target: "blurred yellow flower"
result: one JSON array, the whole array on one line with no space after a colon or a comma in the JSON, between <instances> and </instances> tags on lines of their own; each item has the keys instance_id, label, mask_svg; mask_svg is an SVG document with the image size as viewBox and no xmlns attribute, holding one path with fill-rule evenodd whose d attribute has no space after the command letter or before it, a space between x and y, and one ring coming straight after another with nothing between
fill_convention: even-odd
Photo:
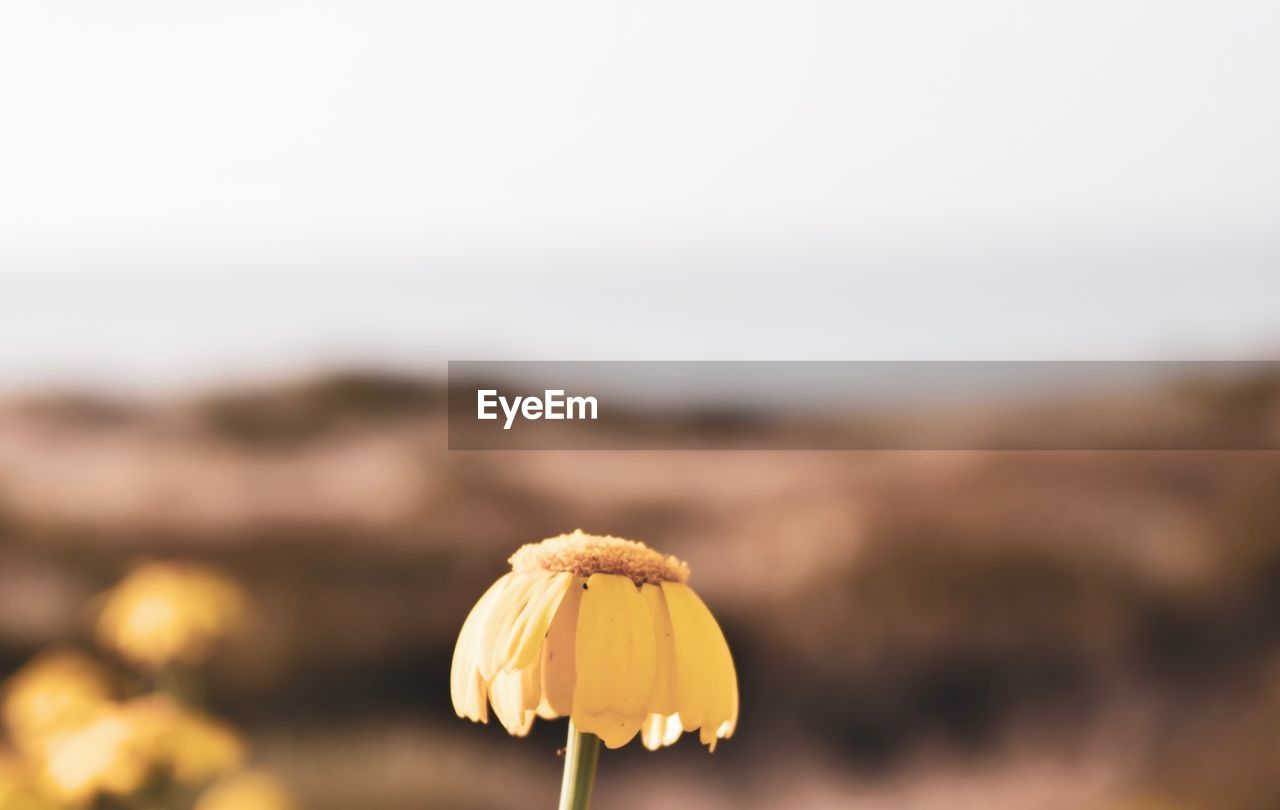
<instances>
[{"instance_id":1,"label":"blurred yellow flower","mask_svg":"<svg viewBox=\"0 0 1280 810\"><path fill-rule=\"evenodd\" d=\"M246 748L239 735L229 726L201 712L189 708L164 695L151 695L120 704L102 703L87 716L66 720L45 731L31 757L38 764L43 780L58 797L73 803L83 803L102 793L128 795L138 790L162 769L180 783L198 785L222 773L242 766Z\"/></svg>"},{"instance_id":2,"label":"blurred yellow flower","mask_svg":"<svg viewBox=\"0 0 1280 810\"><path fill-rule=\"evenodd\" d=\"M156 767L167 769L177 781L188 784L198 784L242 765L246 756L246 746L240 735L228 724L204 713L188 707L165 695L152 695L130 701L122 707L150 763Z\"/></svg>"},{"instance_id":3,"label":"blurred yellow flower","mask_svg":"<svg viewBox=\"0 0 1280 810\"><path fill-rule=\"evenodd\" d=\"M124 795L134 792L145 783L150 772L150 762L136 725L120 706L104 704L95 709L89 717L65 721L45 734L34 758L38 764L44 781L59 798L72 803L86 803L100 793Z\"/></svg>"},{"instance_id":4,"label":"blurred yellow flower","mask_svg":"<svg viewBox=\"0 0 1280 810\"><path fill-rule=\"evenodd\" d=\"M228 777L214 784L201 795L194 810L294 810L294 805L288 793L276 779L261 771L245 771Z\"/></svg>"},{"instance_id":5,"label":"blurred yellow flower","mask_svg":"<svg viewBox=\"0 0 1280 810\"><path fill-rule=\"evenodd\" d=\"M40 654L14 675L5 687L3 701L3 715L11 737L16 745L26 753L35 750L47 734L56 727L91 719L99 708L113 698L110 680L100 666L88 656L71 649L55 649Z\"/></svg>"},{"instance_id":6,"label":"blurred yellow flower","mask_svg":"<svg viewBox=\"0 0 1280 810\"><path fill-rule=\"evenodd\" d=\"M57 810L53 802L42 794L36 785L35 777L26 762L10 752L0 751L0 808L7 810Z\"/></svg>"},{"instance_id":7,"label":"blurred yellow flower","mask_svg":"<svg viewBox=\"0 0 1280 810\"><path fill-rule=\"evenodd\" d=\"M97 636L100 642L142 666L156 668L175 662L198 664L206 659L217 642L228 635L244 620L246 605L244 594L236 583L222 575L201 566L173 563L152 563L137 569L108 593L97 624Z\"/></svg>"},{"instance_id":8,"label":"blurred yellow flower","mask_svg":"<svg viewBox=\"0 0 1280 810\"><path fill-rule=\"evenodd\" d=\"M577 532L521 547L510 559L513 571L500 578L480 599L463 624L455 650L451 675L452 702L459 716L487 723L489 702L509 734L524 736L535 718L569 717L579 732L596 734L610 749L622 746L639 733L650 750L674 743L683 731L700 730L700 740L711 747L733 733L738 713L737 679L731 654L715 618L687 584L688 566L637 542Z\"/></svg>"}]
</instances>

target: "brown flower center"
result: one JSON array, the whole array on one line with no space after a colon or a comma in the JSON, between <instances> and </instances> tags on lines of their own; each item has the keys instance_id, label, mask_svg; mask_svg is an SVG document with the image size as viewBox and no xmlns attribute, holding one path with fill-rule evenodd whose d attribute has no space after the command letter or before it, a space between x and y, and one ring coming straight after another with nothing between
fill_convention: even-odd
<instances>
[{"instance_id":1,"label":"brown flower center","mask_svg":"<svg viewBox=\"0 0 1280 810\"><path fill-rule=\"evenodd\" d=\"M662 554L639 542L608 536L595 536L577 530L571 534L567 534L522 546L508 559L514 572L524 572L541 570L572 573L583 578L598 572L626 576L638 583L687 582L690 572L687 564L672 556Z\"/></svg>"}]
</instances>

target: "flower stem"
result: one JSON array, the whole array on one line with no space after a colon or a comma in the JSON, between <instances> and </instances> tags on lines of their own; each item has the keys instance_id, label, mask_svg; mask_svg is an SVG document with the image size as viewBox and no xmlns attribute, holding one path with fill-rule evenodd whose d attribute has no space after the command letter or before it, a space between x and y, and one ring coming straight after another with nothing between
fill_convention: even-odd
<instances>
[{"instance_id":1,"label":"flower stem","mask_svg":"<svg viewBox=\"0 0 1280 810\"><path fill-rule=\"evenodd\" d=\"M567 745L565 753L565 766L559 810L587 810L600 752L600 738L594 734L579 732L570 719Z\"/></svg>"}]
</instances>

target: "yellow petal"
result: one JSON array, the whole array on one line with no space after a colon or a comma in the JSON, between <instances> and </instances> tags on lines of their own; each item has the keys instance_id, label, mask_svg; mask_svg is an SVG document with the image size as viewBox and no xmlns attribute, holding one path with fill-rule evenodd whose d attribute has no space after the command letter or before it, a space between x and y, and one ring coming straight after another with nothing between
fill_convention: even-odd
<instances>
[{"instance_id":1,"label":"yellow petal","mask_svg":"<svg viewBox=\"0 0 1280 810\"><path fill-rule=\"evenodd\" d=\"M499 672L490 685L490 698L496 715L508 733L514 736L523 736L528 733L534 718L534 711L524 709L522 673Z\"/></svg>"},{"instance_id":2,"label":"yellow petal","mask_svg":"<svg viewBox=\"0 0 1280 810\"><path fill-rule=\"evenodd\" d=\"M730 736L736 724L738 703L736 674L728 646L716 621L699 597L688 587L680 583L664 582L662 586L671 620L675 644L677 677L677 708L684 730L702 729L700 736L703 743L713 747L716 739Z\"/></svg>"},{"instance_id":3,"label":"yellow petal","mask_svg":"<svg viewBox=\"0 0 1280 810\"><path fill-rule=\"evenodd\" d=\"M536 715L544 719L555 719L564 716L555 711L544 697L536 708Z\"/></svg>"},{"instance_id":4,"label":"yellow petal","mask_svg":"<svg viewBox=\"0 0 1280 810\"><path fill-rule=\"evenodd\" d=\"M536 716L541 699L541 660L539 656L530 666L517 672L498 672L489 688L489 694L496 714L506 730L514 736L523 736L527 734Z\"/></svg>"},{"instance_id":5,"label":"yellow petal","mask_svg":"<svg viewBox=\"0 0 1280 810\"><path fill-rule=\"evenodd\" d=\"M672 583L663 583L662 587L666 601L672 626L677 674L676 702L683 729L691 732L701 725L706 708L710 677L705 661L706 641L703 636L702 623L696 611L695 598L691 590L684 586L677 587Z\"/></svg>"},{"instance_id":6,"label":"yellow petal","mask_svg":"<svg viewBox=\"0 0 1280 810\"><path fill-rule=\"evenodd\" d=\"M580 730L597 734L608 748L618 748L636 735L648 714L645 705L652 694L655 668L655 636L649 610L636 585L628 577L596 573L588 579L580 608L575 646L576 672L572 719Z\"/></svg>"},{"instance_id":7,"label":"yellow petal","mask_svg":"<svg viewBox=\"0 0 1280 810\"><path fill-rule=\"evenodd\" d=\"M641 732L642 740L645 747L650 750L656 750L661 747L671 745L677 741L683 732L680 719L677 714L665 715L656 714L649 715Z\"/></svg>"},{"instance_id":8,"label":"yellow petal","mask_svg":"<svg viewBox=\"0 0 1280 810\"><path fill-rule=\"evenodd\" d=\"M576 678L575 647L579 614L586 578L575 577L560 603L550 625L543 647L541 659L542 700L538 708L539 715L547 719L571 715Z\"/></svg>"},{"instance_id":9,"label":"yellow petal","mask_svg":"<svg viewBox=\"0 0 1280 810\"><path fill-rule=\"evenodd\" d=\"M481 676L487 682L491 682L496 674L503 669L505 649L503 643L508 636L516 620L535 593L545 587L551 575L549 571L512 573L510 582L498 596L489 615L480 632L478 665Z\"/></svg>"},{"instance_id":10,"label":"yellow petal","mask_svg":"<svg viewBox=\"0 0 1280 810\"><path fill-rule=\"evenodd\" d=\"M510 673L527 668L541 653L541 649L551 621L560 602L573 579L572 574L565 572L550 573L542 582L535 585L528 602L516 618L506 636L498 639L495 650L497 668Z\"/></svg>"},{"instance_id":11,"label":"yellow petal","mask_svg":"<svg viewBox=\"0 0 1280 810\"><path fill-rule=\"evenodd\" d=\"M739 709L739 699L736 672L731 653L721 630L710 612L705 611L705 620L710 624L706 631L712 639L710 658L712 669L709 706L700 734L701 741L715 751L716 739L726 739L731 736L736 726Z\"/></svg>"},{"instance_id":12,"label":"yellow petal","mask_svg":"<svg viewBox=\"0 0 1280 810\"><path fill-rule=\"evenodd\" d=\"M514 575L507 573L494 582L474 606L464 622L456 644L451 667L451 696L455 711L461 717L466 717L474 721L487 722L487 707L484 684L478 672L479 637L494 604Z\"/></svg>"},{"instance_id":13,"label":"yellow petal","mask_svg":"<svg viewBox=\"0 0 1280 810\"><path fill-rule=\"evenodd\" d=\"M655 634L655 676L653 690L645 708L651 713L664 716L676 713L676 656L670 618L662 590L658 585L646 583L641 587L641 595L649 611Z\"/></svg>"},{"instance_id":14,"label":"yellow petal","mask_svg":"<svg viewBox=\"0 0 1280 810\"><path fill-rule=\"evenodd\" d=\"M538 655L530 665L519 671L521 679L522 706L527 712L535 713L541 704L542 699L541 676L541 655Z\"/></svg>"}]
</instances>

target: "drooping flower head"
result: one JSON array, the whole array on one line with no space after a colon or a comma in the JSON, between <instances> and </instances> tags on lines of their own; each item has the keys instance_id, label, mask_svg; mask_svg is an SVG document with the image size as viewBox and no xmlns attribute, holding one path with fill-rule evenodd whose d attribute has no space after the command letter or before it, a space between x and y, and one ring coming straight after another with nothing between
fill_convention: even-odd
<instances>
[{"instance_id":1,"label":"drooping flower head","mask_svg":"<svg viewBox=\"0 0 1280 810\"><path fill-rule=\"evenodd\" d=\"M510 559L512 570L494 583L475 605L460 632L452 663L451 688L454 707L459 716L487 723L489 703L509 734L524 736L535 718L570 717L578 730L598 735L609 749L623 746L638 733L649 750L674 743L683 731L700 731L700 740L711 748L733 733L738 713L737 681L731 654L716 620L688 584L689 566L634 541L575 532L521 547Z\"/></svg>"},{"instance_id":2,"label":"drooping flower head","mask_svg":"<svg viewBox=\"0 0 1280 810\"><path fill-rule=\"evenodd\" d=\"M154 668L176 663L199 664L205 660L216 643L225 637L243 621L246 599L237 583L214 571L197 565L172 563L152 563L138 568L108 593L97 626L98 639L138 665Z\"/></svg>"}]
</instances>

